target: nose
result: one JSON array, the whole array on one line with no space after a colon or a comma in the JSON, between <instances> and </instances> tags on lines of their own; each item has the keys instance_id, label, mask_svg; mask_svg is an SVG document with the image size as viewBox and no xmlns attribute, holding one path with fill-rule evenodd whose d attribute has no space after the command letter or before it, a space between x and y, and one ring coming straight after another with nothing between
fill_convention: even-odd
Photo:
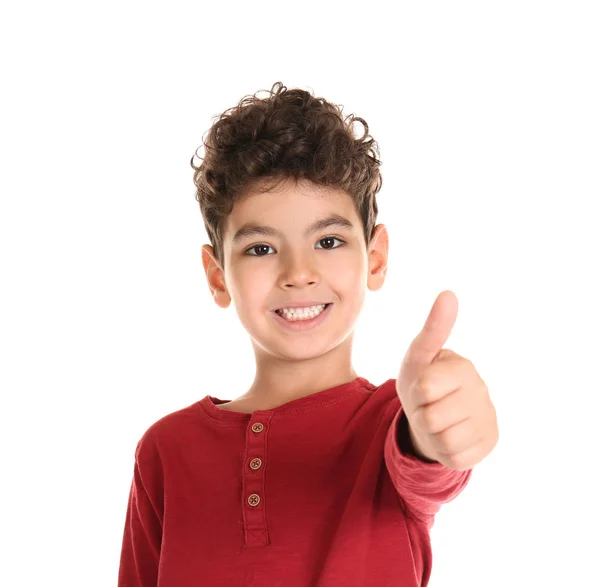
<instances>
[{"instance_id":1,"label":"nose","mask_svg":"<svg viewBox=\"0 0 600 587\"><path fill-rule=\"evenodd\" d=\"M281 256L282 260L281 273L279 279L279 285L284 288L297 287L303 287L318 284L320 279L318 271L313 258L307 254L297 254L288 253L285 257Z\"/></svg>"}]
</instances>

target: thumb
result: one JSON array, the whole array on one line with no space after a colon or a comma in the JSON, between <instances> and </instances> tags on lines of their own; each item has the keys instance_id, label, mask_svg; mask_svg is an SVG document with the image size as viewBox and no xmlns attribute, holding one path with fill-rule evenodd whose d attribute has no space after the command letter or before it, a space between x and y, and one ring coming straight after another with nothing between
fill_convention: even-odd
<instances>
[{"instance_id":1,"label":"thumb","mask_svg":"<svg viewBox=\"0 0 600 587\"><path fill-rule=\"evenodd\" d=\"M449 337L456 320L458 311L458 301L456 295L449 289L439 294L432 307L421 332L415 338L409 347L402 362L399 376L397 380L397 390L400 395L405 392L426 366L432 363L441 350Z\"/></svg>"}]
</instances>

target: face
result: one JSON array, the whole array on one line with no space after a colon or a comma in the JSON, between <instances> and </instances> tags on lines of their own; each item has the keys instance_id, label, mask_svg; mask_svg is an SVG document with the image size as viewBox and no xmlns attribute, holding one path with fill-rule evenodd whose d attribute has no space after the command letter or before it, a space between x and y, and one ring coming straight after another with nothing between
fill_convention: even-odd
<instances>
[{"instance_id":1,"label":"face","mask_svg":"<svg viewBox=\"0 0 600 587\"><path fill-rule=\"evenodd\" d=\"M211 246L203 245L203 263L212 295L219 306L225 308L232 300L242 324L251 337L255 352L263 356L287 360L305 360L321 356L349 341L363 305L366 289L377 290L383 284L387 262L388 238L384 225L378 225L369 247L365 244L363 226L350 196L341 190L319 187L305 181L297 183L288 182L269 192L249 191L235 204L225 223L223 237L225 271L216 260ZM309 329L303 327L300 320L294 320L291 326L274 311L299 304L303 306L329 305Z\"/></svg>"}]
</instances>

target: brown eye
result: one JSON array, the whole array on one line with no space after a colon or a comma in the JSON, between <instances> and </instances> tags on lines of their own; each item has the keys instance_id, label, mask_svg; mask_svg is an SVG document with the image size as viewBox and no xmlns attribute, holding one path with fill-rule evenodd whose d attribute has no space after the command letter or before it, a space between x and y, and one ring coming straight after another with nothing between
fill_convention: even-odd
<instances>
[{"instance_id":1,"label":"brown eye","mask_svg":"<svg viewBox=\"0 0 600 587\"><path fill-rule=\"evenodd\" d=\"M264 244L259 244L251 247L244 253L253 256L266 256L267 253L268 255L268 250L273 248L269 246ZM255 251L263 251L260 253ZM254 253L250 252L254 250ZM264 253L266 254L261 254Z\"/></svg>"},{"instance_id":2,"label":"brown eye","mask_svg":"<svg viewBox=\"0 0 600 587\"><path fill-rule=\"evenodd\" d=\"M343 244L344 244L344 241L336 237L326 237L322 239L320 239L319 243L326 243L328 244L320 248L329 249L333 249L337 248ZM337 246L333 246L333 240L334 241L339 241L341 244ZM331 244L332 246L328 246Z\"/></svg>"}]
</instances>

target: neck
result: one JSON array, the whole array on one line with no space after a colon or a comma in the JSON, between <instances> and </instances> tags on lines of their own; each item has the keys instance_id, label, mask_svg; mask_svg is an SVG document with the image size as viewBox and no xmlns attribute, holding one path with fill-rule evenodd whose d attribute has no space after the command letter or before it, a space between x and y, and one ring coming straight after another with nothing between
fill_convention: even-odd
<instances>
[{"instance_id":1,"label":"neck","mask_svg":"<svg viewBox=\"0 0 600 587\"><path fill-rule=\"evenodd\" d=\"M240 399L253 405L255 409L272 409L286 403L351 381L356 379L357 375L352 366L351 356L352 342L352 335L341 344L324 355L304 360L292 360L263 355L259 349L255 348L256 361L256 373L254 381L247 393Z\"/></svg>"}]
</instances>

